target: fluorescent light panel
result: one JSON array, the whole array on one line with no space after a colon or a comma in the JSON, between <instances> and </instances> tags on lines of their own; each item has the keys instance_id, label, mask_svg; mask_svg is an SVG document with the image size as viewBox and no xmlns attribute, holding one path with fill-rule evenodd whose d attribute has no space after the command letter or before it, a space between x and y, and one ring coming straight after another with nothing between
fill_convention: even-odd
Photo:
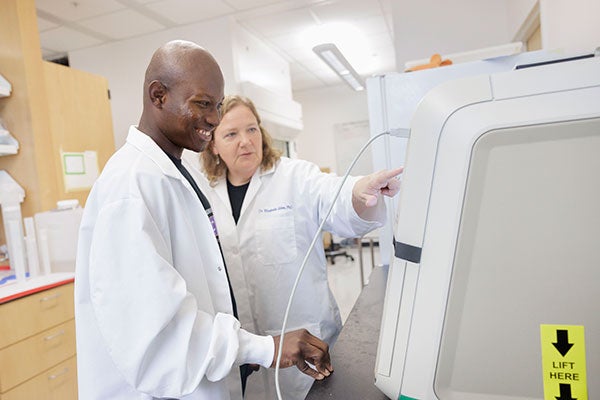
<instances>
[{"instance_id":1,"label":"fluorescent light panel","mask_svg":"<svg viewBox=\"0 0 600 400\"><path fill-rule=\"evenodd\" d=\"M362 79L342 54L335 44L331 43L327 43L325 44L321 44L313 47L313 51L339 76L355 90L358 91L364 90L364 83Z\"/></svg>"}]
</instances>

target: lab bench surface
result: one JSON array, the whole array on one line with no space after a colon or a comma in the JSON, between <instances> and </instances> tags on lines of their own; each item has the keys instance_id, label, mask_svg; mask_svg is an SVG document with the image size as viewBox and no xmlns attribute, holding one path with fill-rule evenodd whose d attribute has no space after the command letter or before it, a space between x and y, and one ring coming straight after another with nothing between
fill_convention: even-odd
<instances>
[{"instance_id":1,"label":"lab bench surface","mask_svg":"<svg viewBox=\"0 0 600 400\"><path fill-rule=\"evenodd\" d=\"M371 274L369 283L362 291L343 328L331 354L334 371L333 375L323 381L315 381L306 398L308 400L339 399L350 400L358 399L379 400L389 400L374 384L374 369L386 286L388 266L374 268Z\"/></svg>"}]
</instances>

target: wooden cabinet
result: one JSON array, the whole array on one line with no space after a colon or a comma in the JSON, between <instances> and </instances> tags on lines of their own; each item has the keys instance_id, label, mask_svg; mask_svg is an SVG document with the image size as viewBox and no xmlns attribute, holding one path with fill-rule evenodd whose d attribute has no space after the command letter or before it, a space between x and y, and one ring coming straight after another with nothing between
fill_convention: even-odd
<instances>
[{"instance_id":1,"label":"wooden cabinet","mask_svg":"<svg viewBox=\"0 0 600 400\"><path fill-rule=\"evenodd\" d=\"M97 153L98 171L102 168L115 149L107 78L44 61L42 57L34 0L1 0L0 5L0 73L13 85L10 97L0 98L0 115L11 134L19 143L19 154L0 157L0 170L6 170L25 190L25 199L22 205L22 213L24 217L55 208L57 200L78 199L83 206L90 189L69 187L68 192L64 180L62 152L78 152L92 151ZM0 228L0 244L4 243L4 230Z\"/></svg>"},{"instance_id":2,"label":"wooden cabinet","mask_svg":"<svg viewBox=\"0 0 600 400\"><path fill-rule=\"evenodd\" d=\"M98 170L101 170L115 150L108 82L104 77L54 63L43 61L43 69L46 89L46 93L53 96L48 103L49 119L49 124L52 141L51 147L46 150L45 156L54 160L53 166L57 179L57 183L51 196L57 200L70 199L78 199L80 204L84 205L89 193L89 188L77 188L66 190L64 180L62 152L76 152L93 151L97 154Z\"/></svg>"},{"instance_id":3,"label":"wooden cabinet","mask_svg":"<svg viewBox=\"0 0 600 400\"><path fill-rule=\"evenodd\" d=\"M0 400L29 400L33 399L64 400L77 399L76 353L73 296L73 282L15 300L0 305Z\"/></svg>"}]
</instances>

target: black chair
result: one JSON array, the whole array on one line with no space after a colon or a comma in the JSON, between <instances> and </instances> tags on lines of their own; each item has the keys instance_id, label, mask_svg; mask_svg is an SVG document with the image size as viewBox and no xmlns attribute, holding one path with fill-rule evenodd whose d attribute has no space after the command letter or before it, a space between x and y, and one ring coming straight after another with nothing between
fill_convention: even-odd
<instances>
[{"instance_id":1,"label":"black chair","mask_svg":"<svg viewBox=\"0 0 600 400\"><path fill-rule=\"evenodd\" d=\"M335 257L342 256L354 262L354 257L346 252L340 244L334 242L332 234L329 232L323 232L323 240L325 252L326 259L330 261L333 266L335 263Z\"/></svg>"}]
</instances>

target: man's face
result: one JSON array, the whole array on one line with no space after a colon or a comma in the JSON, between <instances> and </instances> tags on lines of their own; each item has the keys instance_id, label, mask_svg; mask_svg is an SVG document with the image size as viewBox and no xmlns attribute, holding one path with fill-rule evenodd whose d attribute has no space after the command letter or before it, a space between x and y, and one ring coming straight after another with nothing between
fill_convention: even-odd
<instances>
[{"instance_id":1,"label":"man's face","mask_svg":"<svg viewBox=\"0 0 600 400\"><path fill-rule=\"evenodd\" d=\"M161 130L166 138L178 147L198 152L204 151L211 139L213 131L220 121L220 109L223 98L223 79L219 69L208 67L203 70L199 68L191 72L172 87L167 87L166 98L161 113Z\"/></svg>"}]
</instances>

